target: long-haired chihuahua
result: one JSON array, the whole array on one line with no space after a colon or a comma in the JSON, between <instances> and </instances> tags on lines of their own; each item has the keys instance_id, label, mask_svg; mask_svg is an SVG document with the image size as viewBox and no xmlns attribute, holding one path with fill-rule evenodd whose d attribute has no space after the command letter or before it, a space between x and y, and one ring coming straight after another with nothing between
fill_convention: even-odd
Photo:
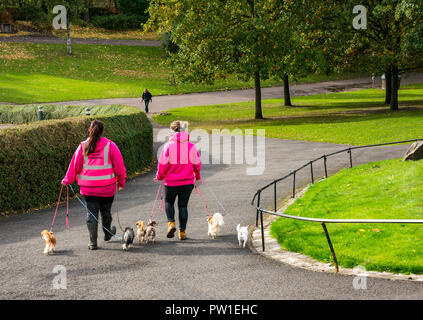
<instances>
[{"instance_id":1,"label":"long-haired chihuahua","mask_svg":"<svg viewBox=\"0 0 423 320\"><path fill-rule=\"evenodd\" d=\"M145 221L141 220L136 223L137 229L137 235L138 243L140 244L145 241L144 240L146 232L146 230L144 226L144 222Z\"/></svg>"},{"instance_id":2,"label":"long-haired chihuahua","mask_svg":"<svg viewBox=\"0 0 423 320\"><path fill-rule=\"evenodd\" d=\"M145 229L145 235L147 244L148 243L151 237L151 240L153 243L154 244L156 236L156 231L155 227L157 226L157 222L155 221L150 221L147 225Z\"/></svg>"},{"instance_id":3,"label":"long-haired chihuahua","mask_svg":"<svg viewBox=\"0 0 423 320\"><path fill-rule=\"evenodd\" d=\"M208 226L208 235L212 237L212 239L216 239L220 230L220 227L224 225L224 222L223 217L220 213L216 213L212 216L208 216L207 218Z\"/></svg>"},{"instance_id":4,"label":"long-haired chihuahua","mask_svg":"<svg viewBox=\"0 0 423 320\"><path fill-rule=\"evenodd\" d=\"M55 250L56 243L56 239L52 232L50 232L47 230L43 230L41 233L42 238L45 240L45 245L44 254L48 255L50 254L54 254Z\"/></svg>"}]
</instances>

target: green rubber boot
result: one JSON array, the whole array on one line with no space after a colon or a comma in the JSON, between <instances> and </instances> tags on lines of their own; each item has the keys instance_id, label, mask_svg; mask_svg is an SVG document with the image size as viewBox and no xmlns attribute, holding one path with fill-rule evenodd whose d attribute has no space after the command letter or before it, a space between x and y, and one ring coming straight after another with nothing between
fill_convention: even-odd
<instances>
[{"instance_id":1,"label":"green rubber boot","mask_svg":"<svg viewBox=\"0 0 423 320\"><path fill-rule=\"evenodd\" d=\"M96 250L97 248L97 239L98 227L97 222L93 221L87 221L87 226L89 234L90 242L88 246L88 249L91 250Z\"/></svg>"}]
</instances>

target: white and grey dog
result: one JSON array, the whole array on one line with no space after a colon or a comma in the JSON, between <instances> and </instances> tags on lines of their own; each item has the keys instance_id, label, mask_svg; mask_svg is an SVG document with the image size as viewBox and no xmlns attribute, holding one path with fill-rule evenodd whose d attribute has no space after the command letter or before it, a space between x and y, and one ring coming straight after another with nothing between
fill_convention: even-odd
<instances>
[{"instance_id":1,"label":"white and grey dog","mask_svg":"<svg viewBox=\"0 0 423 320\"><path fill-rule=\"evenodd\" d=\"M123 250L127 251L131 247L135 237L135 234L133 229L129 227L126 227L125 230L123 237L124 244L122 245L123 249Z\"/></svg>"},{"instance_id":2,"label":"white and grey dog","mask_svg":"<svg viewBox=\"0 0 423 320\"><path fill-rule=\"evenodd\" d=\"M248 227L241 227L241 226L239 223L236 228L238 235L239 246L241 247L241 244L245 249L246 243L247 243L249 234Z\"/></svg>"}]
</instances>

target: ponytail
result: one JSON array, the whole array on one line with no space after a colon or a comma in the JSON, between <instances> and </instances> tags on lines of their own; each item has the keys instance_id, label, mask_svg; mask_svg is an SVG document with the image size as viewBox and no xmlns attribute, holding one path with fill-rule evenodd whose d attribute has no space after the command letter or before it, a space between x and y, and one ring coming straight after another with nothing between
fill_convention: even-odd
<instances>
[{"instance_id":1,"label":"ponytail","mask_svg":"<svg viewBox=\"0 0 423 320\"><path fill-rule=\"evenodd\" d=\"M96 147L97 142L99 141L101 137L104 132L104 125L101 121L97 120L93 120L91 123L89 130L89 138L88 143L84 150L84 155L87 156L94 152Z\"/></svg>"}]
</instances>

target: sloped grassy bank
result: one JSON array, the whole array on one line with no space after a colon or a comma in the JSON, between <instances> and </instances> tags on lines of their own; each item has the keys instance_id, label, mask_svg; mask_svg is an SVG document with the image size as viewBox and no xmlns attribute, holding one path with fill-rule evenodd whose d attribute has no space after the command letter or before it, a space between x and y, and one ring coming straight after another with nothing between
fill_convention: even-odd
<instances>
[{"instance_id":1,"label":"sloped grassy bank","mask_svg":"<svg viewBox=\"0 0 423 320\"><path fill-rule=\"evenodd\" d=\"M423 187L423 161L411 162L403 162L399 160L388 160L368 164L349 169L344 169L337 174L310 187L305 194L286 210L286 214L320 218L383 219L423 219L422 195ZM337 255L339 266L352 268L358 265L365 266L367 270L382 271L397 273L406 273L423 274L423 225L397 224L328 224L327 227ZM331 252L320 224L281 218L272 223L271 232L284 249L305 254L323 262L332 262Z\"/></svg>"}]
</instances>

